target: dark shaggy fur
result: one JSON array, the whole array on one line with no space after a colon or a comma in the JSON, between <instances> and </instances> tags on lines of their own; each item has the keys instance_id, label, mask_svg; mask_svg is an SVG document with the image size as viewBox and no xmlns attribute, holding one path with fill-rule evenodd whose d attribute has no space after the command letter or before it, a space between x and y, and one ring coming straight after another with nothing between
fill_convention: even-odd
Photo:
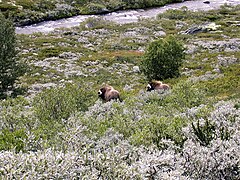
<instances>
[{"instance_id":1,"label":"dark shaggy fur","mask_svg":"<svg viewBox=\"0 0 240 180\"><path fill-rule=\"evenodd\" d=\"M147 91L158 90L166 90L170 89L169 85L165 84L164 84L160 81L151 81L147 86Z\"/></svg>"},{"instance_id":2,"label":"dark shaggy fur","mask_svg":"<svg viewBox=\"0 0 240 180\"><path fill-rule=\"evenodd\" d=\"M103 101L107 102L113 99L117 100L115 99L117 99L121 101L120 98L120 93L111 86L107 86L109 85L103 87L98 91L98 95Z\"/></svg>"}]
</instances>

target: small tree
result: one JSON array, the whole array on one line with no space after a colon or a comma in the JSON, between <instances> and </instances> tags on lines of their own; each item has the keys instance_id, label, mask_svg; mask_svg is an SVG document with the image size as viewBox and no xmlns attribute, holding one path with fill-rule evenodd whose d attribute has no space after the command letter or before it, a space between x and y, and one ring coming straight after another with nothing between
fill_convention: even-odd
<instances>
[{"instance_id":1,"label":"small tree","mask_svg":"<svg viewBox=\"0 0 240 180\"><path fill-rule=\"evenodd\" d=\"M15 29L12 22L9 20L4 18L4 17L0 12L0 65L0 99L3 95L5 91L6 92L13 89L13 86L15 82L19 76L23 75L26 69L24 68L23 64L20 63L17 58L16 43Z\"/></svg>"},{"instance_id":2,"label":"small tree","mask_svg":"<svg viewBox=\"0 0 240 180\"><path fill-rule=\"evenodd\" d=\"M155 79L156 80L161 80L163 79L176 77L180 75L179 70L179 69L182 64L183 60L185 57L184 48L182 44L176 40L173 36L172 36L167 37L167 38L154 41L149 45L144 55L143 61L141 66L144 73L146 75L149 80Z\"/></svg>"}]
</instances>

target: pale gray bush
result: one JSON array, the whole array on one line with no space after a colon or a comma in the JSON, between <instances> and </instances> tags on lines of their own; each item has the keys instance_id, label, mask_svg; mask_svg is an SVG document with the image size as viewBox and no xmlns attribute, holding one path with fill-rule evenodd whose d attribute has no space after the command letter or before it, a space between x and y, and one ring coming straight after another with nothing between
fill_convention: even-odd
<instances>
[{"instance_id":1,"label":"pale gray bush","mask_svg":"<svg viewBox=\"0 0 240 180\"><path fill-rule=\"evenodd\" d=\"M189 139L184 143L183 154L185 158L184 168L189 177L196 179L240 179L240 114L240 110L234 107L237 101L233 101L223 102L223 101L216 104L208 119L215 127L214 138L208 146L202 146L196 139L196 137L190 125L184 129L185 134ZM229 133L228 137L222 137L222 130ZM201 123L204 123L203 118Z\"/></svg>"},{"instance_id":2,"label":"pale gray bush","mask_svg":"<svg viewBox=\"0 0 240 180\"><path fill-rule=\"evenodd\" d=\"M151 93L144 93L142 91L136 99L127 99L123 102L113 102L103 103L99 100L85 112L79 112L70 116L65 124L65 132L60 132L56 135L54 148L45 148L44 144L48 142L40 139L35 142L34 134L27 132L28 138L25 143L27 152L0 151L0 179L78 179L167 179L240 179L240 174L239 170L240 164L240 111L236 105L239 101L222 101L212 106L201 104L198 106L187 108L183 111L176 111L171 117L180 117L184 119L189 119L189 122L200 120L200 125L204 124L206 119L212 122L215 127L215 136L208 146L202 146L198 141L190 124L183 128L182 132L187 139L184 143L182 148L178 146L172 141L168 139L161 139L161 143L165 145L165 149L160 149L154 145L146 146L135 146L129 141L130 137L129 138L118 132L116 128L108 128L103 135L91 130L90 127L95 125L94 123L107 120L116 121L124 120L130 122L128 125L133 125L140 121L147 121L147 117L157 117L156 114L145 113L144 108L153 108L154 105L149 104L149 99L162 100L168 95L155 92ZM230 132L230 137L221 139L221 127ZM123 125L118 127L126 128Z\"/></svg>"}]
</instances>

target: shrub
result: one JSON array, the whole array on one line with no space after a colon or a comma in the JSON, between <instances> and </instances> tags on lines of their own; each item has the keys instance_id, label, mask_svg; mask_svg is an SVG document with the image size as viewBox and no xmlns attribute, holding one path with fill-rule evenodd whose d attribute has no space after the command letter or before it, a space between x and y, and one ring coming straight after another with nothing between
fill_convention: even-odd
<instances>
[{"instance_id":1,"label":"shrub","mask_svg":"<svg viewBox=\"0 0 240 180\"><path fill-rule=\"evenodd\" d=\"M182 44L176 40L173 36L170 36L165 39L162 39L154 41L149 45L144 55L143 61L141 66L144 73L147 77L149 80L154 79L162 80L163 79L176 77L180 75L179 70L179 68L182 64L182 62L185 57L184 49Z\"/></svg>"},{"instance_id":2,"label":"shrub","mask_svg":"<svg viewBox=\"0 0 240 180\"><path fill-rule=\"evenodd\" d=\"M3 97L4 93L8 91L13 89L13 86L18 77L24 74L25 73L25 69L23 65L19 62L17 58L16 43L15 29L12 22L11 21L6 19L0 13L0 23L1 21L0 28L0 40L1 38L0 45L0 98Z\"/></svg>"},{"instance_id":3,"label":"shrub","mask_svg":"<svg viewBox=\"0 0 240 180\"><path fill-rule=\"evenodd\" d=\"M81 23L80 22L80 26L83 30L88 29L99 29L109 27L113 24L114 24L113 22L105 20L101 17L90 17L88 18L84 21Z\"/></svg>"},{"instance_id":4,"label":"shrub","mask_svg":"<svg viewBox=\"0 0 240 180\"><path fill-rule=\"evenodd\" d=\"M12 132L17 130L20 129L29 128L29 129L33 127L33 123L29 123L31 115L31 109L27 100L20 96L16 97L18 98L7 98L6 100L2 101L0 101L0 130L7 129Z\"/></svg>"},{"instance_id":5,"label":"shrub","mask_svg":"<svg viewBox=\"0 0 240 180\"><path fill-rule=\"evenodd\" d=\"M40 121L43 122L57 122L61 123L63 121L62 120L66 119L74 112L78 110L83 111L87 110L88 106L93 102L93 98L94 96L90 91L86 91L82 88L80 88L76 85L67 85L64 87L59 87L45 90L36 97L33 104L35 110L35 114Z\"/></svg>"},{"instance_id":6,"label":"shrub","mask_svg":"<svg viewBox=\"0 0 240 180\"><path fill-rule=\"evenodd\" d=\"M0 136L0 150L10 150L15 149L16 152L18 152L22 150L24 150L24 139L27 139L27 136L23 129L17 130L12 132L6 129L5 129L1 131Z\"/></svg>"},{"instance_id":7,"label":"shrub","mask_svg":"<svg viewBox=\"0 0 240 180\"><path fill-rule=\"evenodd\" d=\"M190 11L185 7L181 8L180 10L174 9L170 9L168 10L164 13L158 15L159 20L160 19L162 18L175 19L180 20L185 19L190 17L188 16L192 16L195 14L190 12L192 11Z\"/></svg>"},{"instance_id":8,"label":"shrub","mask_svg":"<svg viewBox=\"0 0 240 180\"><path fill-rule=\"evenodd\" d=\"M227 102L221 101L214 105L214 109L206 119L206 121L199 121L201 125L196 124L195 129L189 123L188 128L184 129L184 133L189 139L184 143L184 147L182 151L185 158L185 162L183 164L185 172L190 179L239 179L240 177L239 164L240 160L239 151L240 137L239 130L239 125L240 121L239 116L239 110L235 108L236 100L232 101ZM198 134L196 134L196 127L198 130ZM206 146L206 142L208 145Z\"/></svg>"},{"instance_id":9,"label":"shrub","mask_svg":"<svg viewBox=\"0 0 240 180\"><path fill-rule=\"evenodd\" d=\"M199 121L198 120L196 127L193 122L192 125L192 126L194 133L197 137L197 138L201 145L205 146L209 145L209 144L214 137L212 136L214 136L215 126L212 124L207 120L206 120L205 124L202 126L199 125Z\"/></svg>"},{"instance_id":10,"label":"shrub","mask_svg":"<svg viewBox=\"0 0 240 180\"><path fill-rule=\"evenodd\" d=\"M34 118L36 118L37 123L37 127L34 131L34 135L38 139L48 140L46 146L53 146L56 142L56 137L55 137L57 133L63 133L66 122L67 124L67 119L74 113L78 111L85 111L90 105L94 100L94 96L91 92L78 87L77 85L67 85L64 87L57 87L50 89L48 89L42 92L35 97L33 102L34 114Z\"/></svg>"},{"instance_id":11,"label":"shrub","mask_svg":"<svg viewBox=\"0 0 240 180\"><path fill-rule=\"evenodd\" d=\"M108 11L105 6L106 5L95 3L90 3L83 7L82 9L82 14L99 14L108 12Z\"/></svg>"}]
</instances>

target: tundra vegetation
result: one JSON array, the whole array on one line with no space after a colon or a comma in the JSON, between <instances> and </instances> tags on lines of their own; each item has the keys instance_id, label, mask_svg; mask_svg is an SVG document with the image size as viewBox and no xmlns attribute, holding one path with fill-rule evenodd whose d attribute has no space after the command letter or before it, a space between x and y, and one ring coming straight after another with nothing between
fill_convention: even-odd
<instances>
[{"instance_id":1,"label":"tundra vegetation","mask_svg":"<svg viewBox=\"0 0 240 180\"><path fill-rule=\"evenodd\" d=\"M240 29L239 22L240 6L233 7L225 5L218 10L203 12L191 12L184 8L180 10L171 10L159 15L157 19L143 19L138 22L121 25L99 19L88 19L77 27L69 29L58 29L48 34L37 33L29 35L17 35L17 39L19 52L18 57L29 65L29 69L15 84L28 90L15 98L9 97L0 101L0 175L2 179L130 179L240 179L240 62ZM184 45L186 57L182 60L178 77L164 79L171 87L170 91L146 92L147 78L139 67L143 64L145 52L149 44L175 34L176 41ZM98 99L97 92L104 83L114 86L120 91L123 102L113 101L105 103Z\"/></svg>"}]
</instances>

